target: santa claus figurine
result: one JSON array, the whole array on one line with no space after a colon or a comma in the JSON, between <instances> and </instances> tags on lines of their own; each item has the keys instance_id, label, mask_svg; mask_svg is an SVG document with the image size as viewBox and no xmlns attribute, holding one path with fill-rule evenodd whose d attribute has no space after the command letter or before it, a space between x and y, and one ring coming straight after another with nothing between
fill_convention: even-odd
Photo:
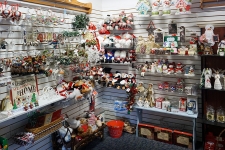
<instances>
[{"instance_id":1,"label":"santa claus figurine","mask_svg":"<svg viewBox=\"0 0 225 150\"><path fill-rule=\"evenodd\" d=\"M214 30L214 26L212 25L206 25L205 28L205 33L200 37L200 41L203 43L207 43L211 45L209 46L213 46L215 43L213 39L214 34L215 35L213 31Z\"/></svg>"}]
</instances>

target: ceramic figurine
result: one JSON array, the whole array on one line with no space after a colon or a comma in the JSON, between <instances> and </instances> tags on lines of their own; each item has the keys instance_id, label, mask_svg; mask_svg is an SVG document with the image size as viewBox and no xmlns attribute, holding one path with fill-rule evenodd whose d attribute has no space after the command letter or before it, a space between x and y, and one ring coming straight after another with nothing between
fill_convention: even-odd
<instances>
[{"instance_id":1,"label":"ceramic figurine","mask_svg":"<svg viewBox=\"0 0 225 150\"><path fill-rule=\"evenodd\" d=\"M214 26L212 25L206 25L205 28L205 33L201 35L200 39L201 43L205 43L210 45L208 46L213 46L215 43L213 39L214 34L215 35L213 31L214 30Z\"/></svg>"},{"instance_id":2,"label":"ceramic figurine","mask_svg":"<svg viewBox=\"0 0 225 150\"><path fill-rule=\"evenodd\" d=\"M145 73L147 70L147 64L143 64L145 65L141 68L141 76L144 77Z\"/></svg>"},{"instance_id":3,"label":"ceramic figurine","mask_svg":"<svg viewBox=\"0 0 225 150\"><path fill-rule=\"evenodd\" d=\"M155 105L154 93L153 84L151 83L149 83L149 87L147 89L147 98L146 96L147 99L150 103L150 107L154 107Z\"/></svg>"},{"instance_id":4,"label":"ceramic figurine","mask_svg":"<svg viewBox=\"0 0 225 150\"><path fill-rule=\"evenodd\" d=\"M155 0L152 4L152 16L158 16L159 14L159 10L160 4L161 6L160 0Z\"/></svg>"},{"instance_id":5,"label":"ceramic figurine","mask_svg":"<svg viewBox=\"0 0 225 150\"><path fill-rule=\"evenodd\" d=\"M204 70L203 68L203 73L205 77L205 88L211 88L211 86L212 88L210 79L212 76L212 70L209 68L205 68Z\"/></svg>"},{"instance_id":6,"label":"ceramic figurine","mask_svg":"<svg viewBox=\"0 0 225 150\"><path fill-rule=\"evenodd\" d=\"M171 64L170 64L168 69L166 70L168 70L167 74L173 74L174 72L174 66Z\"/></svg>"},{"instance_id":7,"label":"ceramic figurine","mask_svg":"<svg viewBox=\"0 0 225 150\"><path fill-rule=\"evenodd\" d=\"M177 13L176 11L175 15L186 14L190 14L191 13L190 10L190 4L192 3L189 3L185 0L177 0L176 4L175 5L176 9L177 7Z\"/></svg>"},{"instance_id":8,"label":"ceramic figurine","mask_svg":"<svg viewBox=\"0 0 225 150\"><path fill-rule=\"evenodd\" d=\"M142 16L147 15L147 14L150 9L150 4L148 0L139 0L136 6L136 10L138 11L138 15Z\"/></svg>"},{"instance_id":9,"label":"ceramic figurine","mask_svg":"<svg viewBox=\"0 0 225 150\"><path fill-rule=\"evenodd\" d=\"M163 5L162 3L163 7L163 15L170 15L171 14L171 10L170 7L172 4L170 0L163 0Z\"/></svg>"},{"instance_id":10,"label":"ceramic figurine","mask_svg":"<svg viewBox=\"0 0 225 150\"><path fill-rule=\"evenodd\" d=\"M150 102L147 100L144 101L144 106L145 108L149 108L150 106Z\"/></svg>"},{"instance_id":11,"label":"ceramic figurine","mask_svg":"<svg viewBox=\"0 0 225 150\"><path fill-rule=\"evenodd\" d=\"M151 73L155 73L156 71L156 66L154 62L151 64Z\"/></svg>"},{"instance_id":12,"label":"ceramic figurine","mask_svg":"<svg viewBox=\"0 0 225 150\"><path fill-rule=\"evenodd\" d=\"M5 98L1 100L1 105L0 103L1 107L0 105L1 109L0 107L1 111L11 111L13 108L13 106L9 96L6 96Z\"/></svg>"},{"instance_id":13,"label":"ceramic figurine","mask_svg":"<svg viewBox=\"0 0 225 150\"><path fill-rule=\"evenodd\" d=\"M137 104L139 107L143 107L144 103L144 96L140 96L138 100Z\"/></svg>"},{"instance_id":14,"label":"ceramic figurine","mask_svg":"<svg viewBox=\"0 0 225 150\"><path fill-rule=\"evenodd\" d=\"M166 64L163 64L163 73L166 74L168 73L168 69Z\"/></svg>"},{"instance_id":15,"label":"ceramic figurine","mask_svg":"<svg viewBox=\"0 0 225 150\"><path fill-rule=\"evenodd\" d=\"M163 72L162 68L162 64L160 63L159 63L156 69L157 73L162 73Z\"/></svg>"},{"instance_id":16,"label":"ceramic figurine","mask_svg":"<svg viewBox=\"0 0 225 150\"><path fill-rule=\"evenodd\" d=\"M180 74L183 73L184 69L183 71L183 65L181 63L177 63L175 71L176 74Z\"/></svg>"},{"instance_id":17,"label":"ceramic figurine","mask_svg":"<svg viewBox=\"0 0 225 150\"><path fill-rule=\"evenodd\" d=\"M183 79L178 79L176 85L176 89L179 93L183 93L184 91L184 83Z\"/></svg>"},{"instance_id":18,"label":"ceramic figurine","mask_svg":"<svg viewBox=\"0 0 225 150\"><path fill-rule=\"evenodd\" d=\"M190 76L195 76L194 67L195 66L187 66L185 69L185 74L183 75Z\"/></svg>"},{"instance_id":19,"label":"ceramic figurine","mask_svg":"<svg viewBox=\"0 0 225 150\"><path fill-rule=\"evenodd\" d=\"M163 88L165 91L169 91L170 86L168 82L164 82L163 84Z\"/></svg>"},{"instance_id":20,"label":"ceramic figurine","mask_svg":"<svg viewBox=\"0 0 225 150\"><path fill-rule=\"evenodd\" d=\"M213 70L215 73L214 77L215 79L214 85L214 89L219 90L223 89L222 88L222 86L220 80L220 75L221 77L220 72L222 75L225 71L225 70L221 71L223 70L217 70L213 69Z\"/></svg>"},{"instance_id":21,"label":"ceramic figurine","mask_svg":"<svg viewBox=\"0 0 225 150\"><path fill-rule=\"evenodd\" d=\"M145 89L144 85L143 87L143 82L140 82L137 87L137 90L140 95L144 95Z\"/></svg>"}]
</instances>

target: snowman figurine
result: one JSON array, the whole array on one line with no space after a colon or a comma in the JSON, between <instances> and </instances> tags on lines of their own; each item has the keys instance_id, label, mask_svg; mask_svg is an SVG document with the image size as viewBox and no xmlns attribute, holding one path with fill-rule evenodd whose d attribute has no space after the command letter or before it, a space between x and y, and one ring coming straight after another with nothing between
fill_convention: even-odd
<instances>
[{"instance_id":1,"label":"snowman figurine","mask_svg":"<svg viewBox=\"0 0 225 150\"><path fill-rule=\"evenodd\" d=\"M152 4L152 16L158 16L159 14L159 10L160 4L161 6L160 0L155 0Z\"/></svg>"},{"instance_id":2,"label":"snowman figurine","mask_svg":"<svg viewBox=\"0 0 225 150\"><path fill-rule=\"evenodd\" d=\"M171 10L170 7L172 4L170 0L164 0L162 6L163 4L163 15L170 15L171 14Z\"/></svg>"}]
</instances>

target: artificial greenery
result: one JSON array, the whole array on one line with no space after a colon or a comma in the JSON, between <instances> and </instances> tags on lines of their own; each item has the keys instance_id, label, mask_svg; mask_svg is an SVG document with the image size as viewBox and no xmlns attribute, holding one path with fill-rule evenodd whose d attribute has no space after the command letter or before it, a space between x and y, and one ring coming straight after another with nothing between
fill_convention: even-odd
<instances>
[{"instance_id":1,"label":"artificial greenery","mask_svg":"<svg viewBox=\"0 0 225 150\"><path fill-rule=\"evenodd\" d=\"M75 16L75 17L72 23L73 27L75 30L81 28L86 28L87 24L88 26L89 21L89 17L87 16L86 15L86 14L82 14Z\"/></svg>"}]
</instances>

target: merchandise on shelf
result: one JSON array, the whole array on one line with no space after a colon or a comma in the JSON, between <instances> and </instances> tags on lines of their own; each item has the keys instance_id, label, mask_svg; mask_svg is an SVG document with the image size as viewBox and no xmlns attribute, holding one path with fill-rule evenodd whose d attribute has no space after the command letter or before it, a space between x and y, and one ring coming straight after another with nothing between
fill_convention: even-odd
<instances>
[{"instance_id":1,"label":"merchandise on shelf","mask_svg":"<svg viewBox=\"0 0 225 150\"><path fill-rule=\"evenodd\" d=\"M216 121L221 123L225 123L225 113L224 108L220 107L216 110Z\"/></svg>"},{"instance_id":2,"label":"merchandise on shelf","mask_svg":"<svg viewBox=\"0 0 225 150\"><path fill-rule=\"evenodd\" d=\"M137 4L136 5L136 10L138 11L138 15L143 16L148 15L148 11L150 10L150 4L148 0L139 0Z\"/></svg>"},{"instance_id":3,"label":"merchandise on shelf","mask_svg":"<svg viewBox=\"0 0 225 150\"><path fill-rule=\"evenodd\" d=\"M187 103L187 99L185 98L180 98L179 103L179 110L185 112L186 112Z\"/></svg>"},{"instance_id":4,"label":"merchandise on shelf","mask_svg":"<svg viewBox=\"0 0 225 150\"><path fill-rule=\"evenodd\" d=\"M171 14L171 10L170 6L173 5L172 1L170 0L163 0L163 5L162 3L163 8L162 12L164 13L161 15L170 15Z\"/></svg>"},{"instance_id":5,"label":"merchandise on shelf","mask_svg":"<svg viewBox=\"0 0 225 150\"><path fill-rule=\"evenodd\" d=\"M204 82L205 80L204 87L207 88L211 88L212 87L210 78L212 77L212 72L211 68L204 68L202 72L202 73L204 76Z\"/></svg>"},{"instance_id":6,"label":"merchandise on shelf","mask_svg":"<svg viewBox=\"0 0 225 150\"><path fill-rule=\"evenodd\" d=\"M191 1L187 0L177 0L175 6L177 9L177 13L176 11L175 15L186 14L190 14L191 13L190 9Z\"/></svg>"},{"instance_id":7,"label":"merchandise on shelf","mask_svg":"<svg viewBox=\"0 0 225 150\"><path fill-rule=\"evenodd\" d=\"M209 121L214 122L215 120L215 111L213 107L214 106L209 105L208 107L207 105L206 119Z\"/></svg>"},{"instance_id":8,"label":"merchandise on shelf","mask_svg":"<svg viewBox=\"0 0 225 150\"><path fill-rule=\"evenodd\" d=\"M160 0L155 0L152 4L152 14L150 15L154 16L158 16L159 14L159 8L161 5L161 4Z\"/></svg>"},{"instance_id":9,"label":"merchandise on shelf","mask_svg":"<svg viewBox=\"0 0 225 150\"><path fill-rule=\"evenodd\" d=\"M213 71L216 73L212 76L215 78L214 87L214 89L219 90L223 89L222 88L222 85L220 79L220 78L223 74L225 71L225 70L220 69L218 70L213 69Z\"/></svg>"}]
</instances>

